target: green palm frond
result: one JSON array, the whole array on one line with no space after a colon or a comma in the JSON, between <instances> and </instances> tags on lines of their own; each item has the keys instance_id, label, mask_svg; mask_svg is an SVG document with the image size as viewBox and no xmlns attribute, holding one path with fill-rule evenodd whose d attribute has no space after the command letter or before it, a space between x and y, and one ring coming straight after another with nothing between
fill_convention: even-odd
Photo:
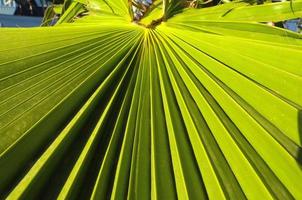
<instances>
[{"instance_id":1,"label":"green palm frond","mask_svg":"<svg viewBox=\"0 0 302 200\"><path fill-rule=\"evenodd\" d=\"M302 0L292 1L293 11L288 2L276 3L267 3L257 6L242 2L233 2L209 8L181 8L173 1L167 1L168 19L149 28L154 13L141 20L143 26L131 21L128 0L95 0L87 2L72 1L55 27L0 29L0 191L0 198L17 199L173 199L302 199L301 145L302 121L302 36L292 32L263 24L258 22L279 21L301 16ZM88 15L76 20L80 8L88 11Z\"/></svg>"}]
</instances>

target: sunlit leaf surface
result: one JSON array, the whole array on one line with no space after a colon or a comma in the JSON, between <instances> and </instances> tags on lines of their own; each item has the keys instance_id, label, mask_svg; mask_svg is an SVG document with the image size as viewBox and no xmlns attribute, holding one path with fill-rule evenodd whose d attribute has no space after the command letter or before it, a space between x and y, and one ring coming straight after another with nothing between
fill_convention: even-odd
<instances>
[{"instance_id":1,"label":"sunlit leaf surface","mask_svg":"<svg viewBox=\"0 0 302 200\"><path fill-rule=\"evenodd\" d=\"M0 29L0 199L36 199L189 199L302 199L301 140L302 126L302 35L256 22L285 20L301 14L301 0L290 3L265 4L258 6L235 2L210 8L181 10L166 21L149 28L130 22L128 2L123 0L90 1L90 15L67 24L78 10L66 10L57 26L26 29ZM78 9L83 7L81 0L70 4ZM172 0L170 11L174 9Z\"/></svg>"}]
</instances>

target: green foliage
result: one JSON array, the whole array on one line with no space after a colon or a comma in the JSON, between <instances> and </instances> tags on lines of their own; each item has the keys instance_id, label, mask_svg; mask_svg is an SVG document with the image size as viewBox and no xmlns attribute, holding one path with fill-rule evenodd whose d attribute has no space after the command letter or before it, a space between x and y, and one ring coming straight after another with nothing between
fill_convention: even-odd
<instances>
[{"instance_id":1,"label":"green foliage","mask_svg":"<svg viewBox=\"0 0 302 200\"><path fill-rule=\"evenodd\" d=\"M258 6L242 2L232 2L214 7L197 9L180 7L173 1L167 1L167 21L152 23L163 15L161 9L155 9L143 18L140 25L131 21L128 0L93 0L89 1L71 1L63 7L61 17L55 27L0 29L0 181L0 198L15 199L140 199L302 199L301 145L302 123L302 64L302 36L292 32L263 24L258 22L285 20L302 15L302 0L292 1L293 13L290 3L267 3ZM81 18L74 18L86 8L89 14ZM162 15L152 15L153 11Z\"/></svg>"}]
</instances>

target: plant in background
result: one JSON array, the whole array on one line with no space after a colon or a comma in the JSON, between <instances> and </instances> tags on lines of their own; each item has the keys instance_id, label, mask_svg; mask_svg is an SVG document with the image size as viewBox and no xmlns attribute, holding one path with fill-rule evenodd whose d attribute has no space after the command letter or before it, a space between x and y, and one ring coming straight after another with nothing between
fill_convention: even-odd
<instances>
[{"instance_id":1,"label":"plant in background","mask_svg":"<svg viewBox=\"0 0 302 200\"><path fill-rule=\"evenodd\" d=\"M302 61L302 36L296 33L267 25L259 22L273 22L302 17L302 1L272 3L266 2L260 5L237 1L206 8L202 6L178 0L155 1L150 4L140 19L134 19L132 3L125 0L66 0L63 6L55 6L49 9L44 19L44 26L56 24L52 27L1 29L0 52L0 198L19 199L155 199L302 199L301 147L302 121ZM51 21L54 16L61 16L58 20Z\"/></svg>"}]
</instances>

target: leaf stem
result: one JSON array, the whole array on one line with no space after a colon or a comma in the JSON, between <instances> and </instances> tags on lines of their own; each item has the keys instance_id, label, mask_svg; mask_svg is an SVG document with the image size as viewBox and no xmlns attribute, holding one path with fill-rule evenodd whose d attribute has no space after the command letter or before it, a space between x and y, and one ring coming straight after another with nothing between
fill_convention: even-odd
<instances>
[{"instance_id":1,"label":"leaf stem","mask_svg":"<svg viewBox=\"0 0 302 200\"><path fill-rule=\"evenodd\" d=\"M168 4L168 0L163 0L163 16L162 20L165 21L166 21L167 17L167 10Z\"/></svg>"}]
</instances>

